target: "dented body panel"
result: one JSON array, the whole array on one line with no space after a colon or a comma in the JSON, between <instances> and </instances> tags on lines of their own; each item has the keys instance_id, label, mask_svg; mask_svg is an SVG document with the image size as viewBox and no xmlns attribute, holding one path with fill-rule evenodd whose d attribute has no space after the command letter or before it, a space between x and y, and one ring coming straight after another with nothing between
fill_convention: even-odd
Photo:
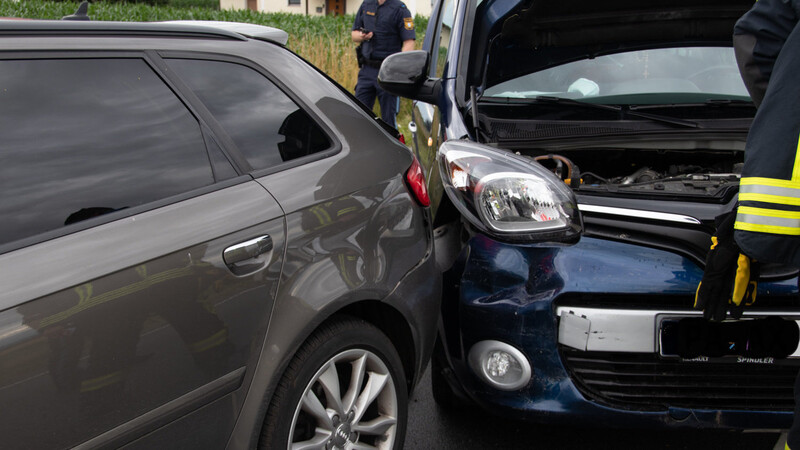
<instances>
[{"instance_id":1,"label":"dented body panel","mask_svg":"<svg viewBox=\"0 0 800 450\"><path fill-rule=\"evenodd\" d=\"M443 335L453 374L467 396L488 410L499 415L539 422L590 423L594 425L669 426L697 428L754 428L777 429L790 426L792 411L720 410L678 407L665 404L637 409L604 404L602 400L588 398L562 354L570 338L559 335L566 329L563 314L573 314L575 327L570 333L580 333L581 324L587 325L583 350L572 349L577 354L625 353L654 355L658 353L658 322L662 317L692 316L691 300L702 273L700 267L683 257L657 249L585 237L573 246L526 246L505 244L477 234L468 243L446 275ZM485 339L499 340L520 349L530 361L534 375L529 385L519 391L505 392L490 388L475 375L462 356L473 344ZM795 280L760 284L760 295L796 296ZM728 357L730 363L749 367L796 363L788 359ZM653 299L662 300L664 296L674 297L677 306L669 310L653 310ZM706 357L693 360L672 359L678 364L713 364L721 361ZM617 310L608 299L591 307L586 304L597 298L617 298ZM597 315L604 303L607 314Z\"/></svg>"}]
</instances>

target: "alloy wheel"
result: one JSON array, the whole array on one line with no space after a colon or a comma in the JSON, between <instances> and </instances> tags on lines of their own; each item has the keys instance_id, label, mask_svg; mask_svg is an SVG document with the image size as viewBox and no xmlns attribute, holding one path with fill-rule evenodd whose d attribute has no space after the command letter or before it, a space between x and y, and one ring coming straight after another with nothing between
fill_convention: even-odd
<instances>
[{"instance_id":1,"label":"alloy wheel","mask_svg":"<svg viewBox=\"0 0 800 450\"><path fill-rule=\"evenodd\" d=\"M288 446L289 450L378 449L392 449L395 442L399 404L395 384L387 365L376 354L364 349L351 349L340 353L328 360L316 373L306 387L295 410L290 431L291 441Z\"/></svg>"}]
</instances>

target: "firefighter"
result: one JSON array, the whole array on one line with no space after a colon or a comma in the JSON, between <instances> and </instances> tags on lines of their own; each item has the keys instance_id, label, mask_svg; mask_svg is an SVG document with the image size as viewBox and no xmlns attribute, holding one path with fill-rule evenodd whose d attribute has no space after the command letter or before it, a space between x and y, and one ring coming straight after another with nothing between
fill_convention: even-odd
<instances>
[{"instance_id":1,"label":"firefighter","mask_svg":"<svg viewBox=\"0 0 800 450\"><path fill-rule=\"evenodd\" d=\"M800 15L800 0L760 0L736 22L733 35L736 57L745 85L758 109L748 136L737 209L719 220L704 274L696 295L695 307L704 311L705 317L715 321L724 319L728 310L736 317L740 316L742 307L756 300L757 262L777 262L800 268L800 155L800 87L796 75L800 70L800 33L797 26ZM800 376L795 383L795 407L794 422L788 434L786 448L800 449Z\"/></svg>"}]
</instances>

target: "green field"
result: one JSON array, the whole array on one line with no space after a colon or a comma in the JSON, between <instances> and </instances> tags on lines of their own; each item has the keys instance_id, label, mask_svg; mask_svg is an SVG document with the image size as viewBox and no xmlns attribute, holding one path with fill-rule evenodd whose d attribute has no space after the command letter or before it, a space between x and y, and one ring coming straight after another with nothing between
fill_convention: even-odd
<instances>
[{"instance_id":1,"label":"green field","mask_svg":"<svg viewBox=\"0 0 800 450\"><path fill-rule=\"evenodd\" d=\"M157 0L167 4L161 5L103 1L90 4L89 15L92 20L115 21L213 20L244 22L265 25L283 29L290 35L288 47L321 69L351 92L354 91L358 71L354 50L355 46L350 39L350 31L354 19L354 15L334 16L311 16L283 13L261 13L244 10L220 10L204 0ZM58 19L75 11L80 2L57 2L37 0L0 0L0 16L39 19ZM397 121L400 129L404 134L407 142L411 142L407 125L410 119L410 101L402 99ZM420 47L427 24L427 17L417 16L415 20L417 31L417 47ZM198 1L202 1L205 6L181 6Z\"/></svg>"}]
</instances>

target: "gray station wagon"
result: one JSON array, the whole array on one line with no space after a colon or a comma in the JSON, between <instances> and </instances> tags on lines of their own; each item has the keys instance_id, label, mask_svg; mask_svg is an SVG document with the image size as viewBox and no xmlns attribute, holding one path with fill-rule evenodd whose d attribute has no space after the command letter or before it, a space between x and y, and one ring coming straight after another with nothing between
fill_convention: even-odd
<instances>
[{"instance_id":1,"label":"gray station wagon","mask_svg":"<svg viewBox=\"0 0 800 450\"><path fill-rule=\"evenodd\" d=\"M0 399L4 412L0 427L4 448L356 448L402 448L409 393L421 375L433 347L441 286L434 267L429 202L419 164L393 128L383 124L338 85L285 47L287 33L267 27L225 23L125 23L61 21L0 21L0 343Z\"/></svg>"}]
</instances>

